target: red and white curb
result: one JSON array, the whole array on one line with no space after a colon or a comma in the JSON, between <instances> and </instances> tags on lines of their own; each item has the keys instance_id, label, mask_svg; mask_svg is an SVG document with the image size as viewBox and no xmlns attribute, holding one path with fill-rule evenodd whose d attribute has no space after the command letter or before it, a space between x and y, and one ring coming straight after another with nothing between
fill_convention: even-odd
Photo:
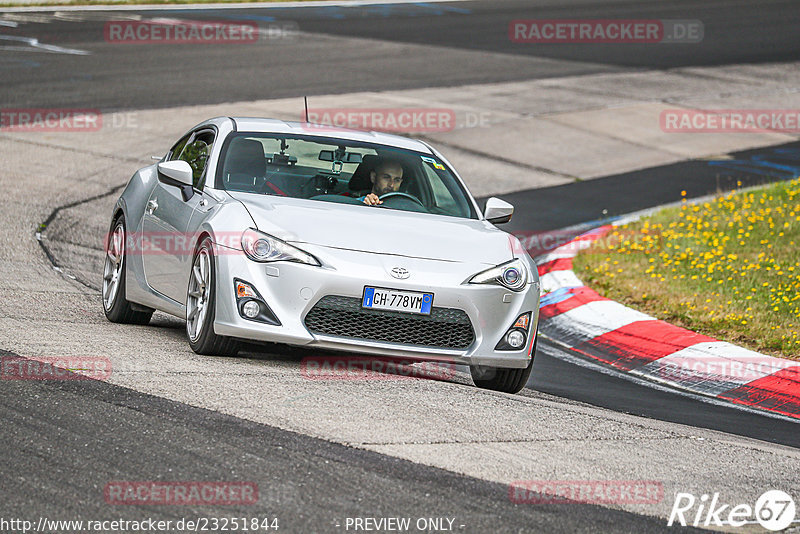
<instances>
[{"instance_id":1,"label":"red and white curb","mask_svg":"<svg viewBox=\"0 0 800 534\"><path fill-rule=\"evenodd\" d=\"M572 271L572 260L576 254L610 231L614 226L605 225L581 234L573 240L536 259L543 293L540 310L540 332L579 355L637 377L702 395L794 418L800 420L800 363L762 354L672 325L603 297L583 284Z\"/></svg>"}]
</instances>

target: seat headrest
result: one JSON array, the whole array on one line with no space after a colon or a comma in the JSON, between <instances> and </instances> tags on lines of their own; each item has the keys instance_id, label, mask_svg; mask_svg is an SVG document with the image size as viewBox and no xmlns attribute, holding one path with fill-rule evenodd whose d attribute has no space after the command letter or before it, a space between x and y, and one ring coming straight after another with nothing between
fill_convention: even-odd
<instances>
[{"instance_id":1,"label":"seat headrest","mask_svg":"<svg viewBox=\"0 0 800 534\"><path fill-rule=\"evenodd\" d=\"M371 171L375 169L382 161L381 157L377 155L364 155L361 161L352 176L348 184L349 189L352 191L357 191L372 190L372 184L370 176Z\"/></svg>"},{"instance_id":2,"label":"seat headrest","mask_svg":"<svg viewBox=\"0 0 800 534\"><path fill-rule=\"evenodd\" d=\"M229 155L226 161L225 173L230 175L235 173L248 175L254 177L263 177L266 173L266 161L263 146L259 141L239 138L234 140L229 150Z\"/></svg>"}]
</instances>

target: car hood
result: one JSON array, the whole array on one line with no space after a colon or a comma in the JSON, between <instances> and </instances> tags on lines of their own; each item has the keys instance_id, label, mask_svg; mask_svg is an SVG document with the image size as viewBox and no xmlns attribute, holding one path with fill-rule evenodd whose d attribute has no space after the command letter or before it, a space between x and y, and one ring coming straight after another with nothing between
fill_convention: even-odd
<instances>
[{"instance_id":1,"label":"car hood","mask_svg":"<svg viewBox=\"0 0 800 534\"><path fill-rule=\"evenodd\" d=\"M238 192L228 192L232 197L242 202L251 214L258 229L288 242L297 244L307 243L326 247L427 259L495 265L508 261L513 257L508 234L497 229L488 222L482 220L430 215L376 207L359 206Z\"/></svg>"}]
</instances>

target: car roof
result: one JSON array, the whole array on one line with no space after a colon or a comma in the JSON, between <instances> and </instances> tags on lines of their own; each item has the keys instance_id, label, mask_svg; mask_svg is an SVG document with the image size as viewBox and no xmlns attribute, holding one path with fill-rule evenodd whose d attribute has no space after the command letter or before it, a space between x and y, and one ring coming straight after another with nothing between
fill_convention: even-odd
<instances>
[{"instance_id":1,"label":"car roof","mask_svg":"<svg viewBox=\"0 0 800 534\"><path fill-rule=\"evenodd\" d=\"M233 121L237 131L246 132L273 133L308 135L338 139L342 139L379 144L397 148L432 154L430 147L421 141L402 136L373 131L363 131L325 125L317 125L310 123L286 121L276 119L249 117L221 117L205 121L205 123L219 123L220 119Z\"/></svg>"}]
</instances>

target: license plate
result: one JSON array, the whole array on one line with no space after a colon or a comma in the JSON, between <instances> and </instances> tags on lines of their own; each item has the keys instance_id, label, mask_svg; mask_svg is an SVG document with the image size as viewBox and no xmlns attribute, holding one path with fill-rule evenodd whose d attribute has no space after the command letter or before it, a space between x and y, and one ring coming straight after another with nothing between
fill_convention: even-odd
<instances>
[{"instance_id":1,"label":"license plate","mask_svg":"<svg viewBox=\"0 0 800 534\"><path fill-rule=\"evenodd\" d=\"M365 287L362 302L362 308L378 309L429 315L430 314L433 301L433 293L427 293L404 291L374 287Z\"/></svg>"}]
</instances>

